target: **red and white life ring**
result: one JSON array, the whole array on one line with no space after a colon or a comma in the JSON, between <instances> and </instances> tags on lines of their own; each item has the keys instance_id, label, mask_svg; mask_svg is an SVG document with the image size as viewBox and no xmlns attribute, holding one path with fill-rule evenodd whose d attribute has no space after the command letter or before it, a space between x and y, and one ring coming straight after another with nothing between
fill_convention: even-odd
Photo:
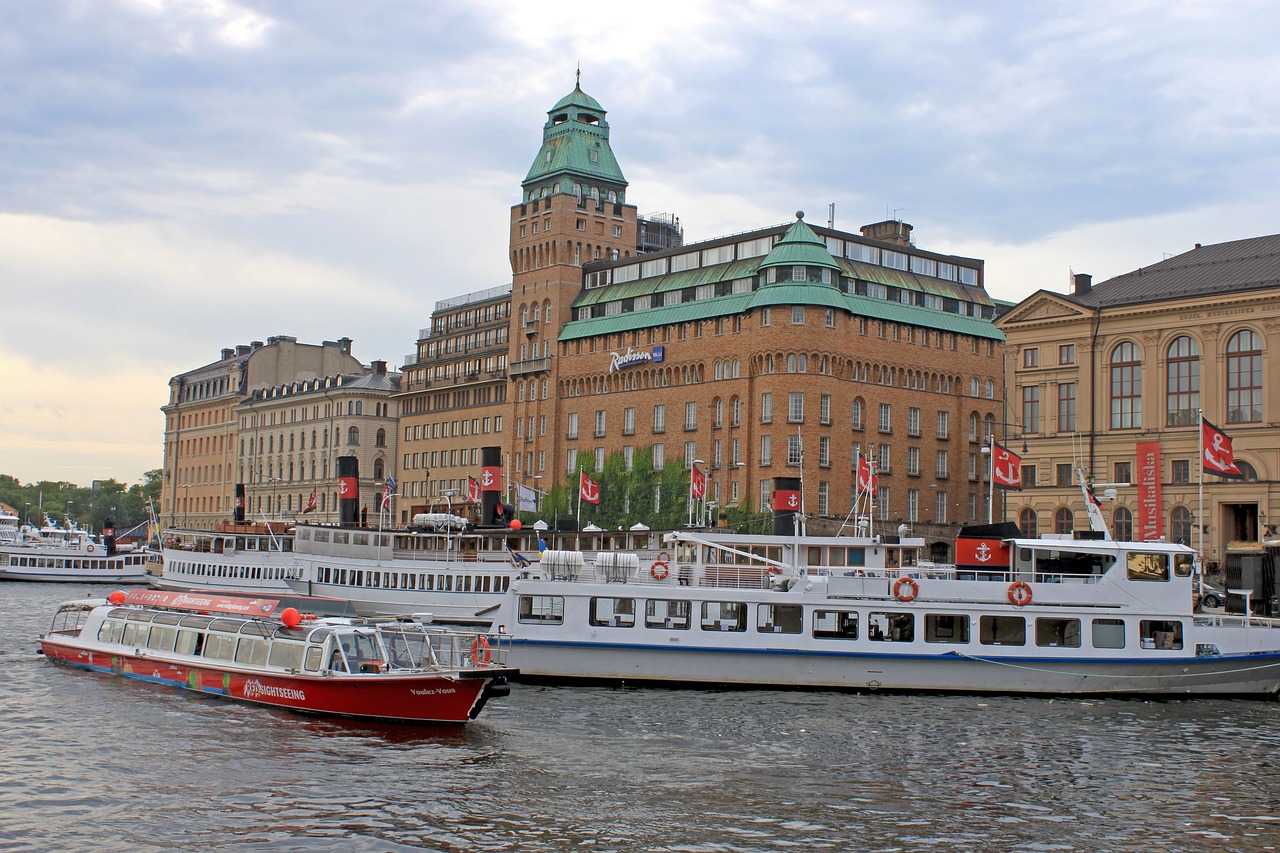
<instances>
[{"instance_id":1,"label":"red and white life ring","mask_svg":"<svg viewBox=\"0 0 1280 853\"><path fill-rule=\"evenodd\" d=\"M1022 581L1018 581L1011 584L1008 589L1008 599L1014 605L1020 607L1025 606L1031 602L1033 597L1030 585Z\"/></svg>"},{"instance_id":2,"label":"red and white life ring","mask_svg":"<svg viewBox=\"0 0 1280 853\"><path fill-rule=\"evenodd\" d=\"M94 553L95 549L95 547L92 543L87 546L87 552L90 553Z\"/></svg>"},{"instance_id":3,"label":"red and white life ring","mask_svg":"<svg viewBox=\"0 0 1280 853\"><path fill-rule=\"evenodd\" d=\"M488 665L491 659L491 651L490 646L487 640L484 636L476 636L471 646L471 656L475 665L482 666Z\"/></svg>"},{"instance_id":4,"label":"red and white life ring","mask_svg":"<svg viewBox=\"0 0 1280 853\"><path fill-rule=\"evenodd\" d=\"M907 577L901 577L894 583L893 590L895 597L900 601L906 603L912 602L917 598L919 591L919 585L913 578Z\"/></svg>"},{"instance_id":5,"label":"red and white life ring","mask_svg":"<svg viewBox=\"0 0 1280 853\"><path fill-rule=\"evenodd\" d=\"M854 577L863 578L867 577L867 572L863 569L856 569L849 574Z\"/></svg>"},{"instance_id":6,"label":"red and white life ring","mask_svg":"<svg viewBox=\"0 0 1280 853\"><path fill-rule=\"evenodd\" d=\"M650 571L651 576L656 580L660 581L666 579L669 574L669 562L670 558L668 553L664 551L659 553L658 558L651 564Z\"/></svg>"}]
</instances>

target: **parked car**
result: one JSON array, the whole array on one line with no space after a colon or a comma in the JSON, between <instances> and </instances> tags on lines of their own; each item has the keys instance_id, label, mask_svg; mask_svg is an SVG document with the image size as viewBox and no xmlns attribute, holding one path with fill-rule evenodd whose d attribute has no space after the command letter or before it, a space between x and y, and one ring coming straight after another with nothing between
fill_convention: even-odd
<instances>
[{"instance_id":1,"label":"parked car","mask_svg":"<svg viewBox=\"0 0 1280 853\"><path fill-rule=\"evenodd\" d=\"M1202 607L1217 608L1224 607L1226 600L1226 595L1223 591L1212 586L1207 583L1203 585L1201 604Z\"/></svg>"}]
</instances>

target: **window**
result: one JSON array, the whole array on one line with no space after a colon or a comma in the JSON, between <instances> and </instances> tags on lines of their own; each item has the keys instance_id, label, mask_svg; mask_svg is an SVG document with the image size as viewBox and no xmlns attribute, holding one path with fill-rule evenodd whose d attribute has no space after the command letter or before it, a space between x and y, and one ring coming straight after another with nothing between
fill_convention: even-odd
<instances>
[{"instance_id":1,"label":"window","mask_svg":"<svg viewBox=\"0 0 1280 853\"><path fill-rule=\"evenodd\" d=\"M544 624L562 624L564 620L564 598L559 596L522 595L519 599L517 620L521 623Z\"/></svg>"},{"instance_id":2,"label":"window","mask_svg":"<svg viewBox=\"0 0 1280 853\"><path fill-rule=\"evenodd\" d=\"M1020 511L1018 518L1018 524L1022 537L1027 538L1038 538L1038 519L1036 511L1031 508L1025 508Z\"/></svg>"},{"instance_id":3,"label":"window","mask_svg":"<svg viewBox=\"0 0 1280 853\"><path fill-rule=\"evenodd\" d=\"M830 467L831 463L830 450L830 438L827 436L821 436L819 439L819 458L818 462L821 467Z\"/></svg>"},{"instance_id":4,"label":"window","mask_svg":"<svg viewBox=\"0 0 1280 853\"><path fill-rule=\"evenodd\" d=\"M1054 532L1060 534L1069 534L1073 532L1074 528L1074 517L1073 512L1070 508L1062 507L1055 512L1054 521Z\"/></svg>"},{"instance_id":5,"label":"window","mask_svg":"<svg viewBox=\"0 0 1280 853\"><path fill-rule=\"evenodd\" d=\"M606 412L603 410L596 410L596 422L595 426L594 437L601 437L605 436L606 430Z\"/></svg>"},{"instance_id":6,"label":"window","mask_svg":"<svg viewBox=\"0 0 1280 853\"><path fill-rule=\"evenodd\" d=\"M349 428L347 441L348 445L357 445L359 442L359 431L357 427L353 426Z\"/></svg>"},{"instance_id":7,"label":"window","mask_svg":"<svg viewBox=\"0 0 1280 853\"><path fill-rule=\"evenodd\" d=\"M1095 648L1121 649L1125 647L1125 636L1124 623L1123 619L1102 618L1092 620L1092 643Z\"/></svg>"},{"instance_id":8,"label":"window","mask_svg":"<svg viewBox=\"0 0 1280 853\"><path fill-rule=\"evenodd\" d=\"M747 625L747 605L742 602L724 602L710 601L701 603L700 628L705 631L720 631L745 632Z\"/></svg>"},{"instance_id":9,"label":"window","mask_svg":"<svg viewBox=\"0 0 1280 853\"><path fill-rule=\"evenodd\" d=\"M937 414L937 438L941 439L945 439L949 438L949 413L946 411L939 411Z\"/></svg>"},{"instance_id":10,"label":"window","mask_svg":"<svg viewBox=\"0 0 1280 853\"><path fill-rule=\"evenodd\" d=\"M1021 646L1026 644L1026 627L1025 618L1018 616L981 616L980 621L980 642L985 645L1006 645Z\"/></svg>"},{"instance_id":11,"label":"window","mask_svg":"<svg viewBox=\"0 0 1280 853\"><path fill-rule=\"evenodd\" d=\"M919 448L915 447L909 447L907 459L907 474L910 476L918 476L920 473L920 455Z\"/></svg>"},{"instance_id":12,"label":"window","mask_svg":"<svg viewBox=\"0 0 1280 853\"><path fill-rule=\"evenodd\" d=\"M1081 624L1079 619L1069 618L1052 618L1042 617L1035 620L1036 645L1043 647L1062 647L1079 648L1081 644Z\"/></svg>"},{"instance_id":13,"label":"window","mask_svg":"<svg viewBox=\"0 0 1280 853\"><path fill-rule=\"evenodd\" d=\"M1058 463L1055 468L1055 485L1061 487L1072 486L1072 467L1070 463Z\"/></svg>"},{"instance_id":14,"label":"window","mask_svg":"<svg viewBox=\"0 0 1280 853\"><path fill-rule=\"evenodd\" d=\"M1068 432L1076 430L1076 383L1059 383L1058 388L1058 431Z\"/></svg>"},{"instance_id":15,"label":"window","mask_svg":"<svg viewBox=\"0 0 1280 853\"><path fill-rule=\"evenodd\" d=\"M652 599L645 602L645 627L650 628L660 628L676 630L686 630L690 628L691 622L691 611L690 602L685 600L674 600Z\"/></svg>"},{"instance_id":16,"label":"window","mask_svg":"<svg viewBox=\"0 0 1280 853\"><path fill-rule=\"evenodd\" d=\"M1115 476L1115 482L1120 483L1127 483L1132 482L1132 463L1127 461L1125 462L1116 462L1114 466Z\"/></svg>"},{"instance_id":17,"label":"window","mask_svg":"<svg viewBox=\"0 0 1280 853\"><path fill-rule=\"evenodd\" d=\"M1183 648L1182 622L1175 620L1140 620L1140 640L1142 649L1178 650Z\"/></svg>"},{"instance_id":18,"label":"window","mask_svg":"<svg viewBox=\"0 0 1280 853\"><path fill-rule=\"evenodd\" d=\"M913 436L919 436L921 433L920 419L921 411L919 407L908 407L908 435Z\"/></svg>"},{"instance_id":19,"label":"window","mask_svg":"<svg viewBox=\"0 0 1280 853\"><path fill-rule=\"evenodd\" d=\"M1260 422L1262 418L1262 363L1261 340L1257 334L1250 330L1242 330L1231 337L1227 346L1227 389L1228 423Z\"/></svg>"},{"instance_id":20,"label":"window","mask_svg":"<svg viewBox=\"0 0 1280 853\"><path fill-rule=\"evenodd\" d=\"M963 644L969 642L970 625L968 616L956 614L926 614L925 619L926 624L925 641L931 643L946 643Z\"/></svg>"},{"instance_id":21,"label":"window","mask_svg":"<svg viewBox=\"0 0 1280 853\"><path fill-rule=\"evenodd\" d=\"M791 316L791 323L795 325L803 325L805 322L805 306L797 305L792 307ZM800 281L804 279L796 279Z\"/></svg>"},{"instance_id":22,"label":"window","mask_svg":"<svg viewBox=\"0 0 1280 853\"><path fill-rule=\"evenodd\" d=\"M949 476L949 452L946 450L936 450L935 469L935 476L939 479L947 479Z\"/></svg>"},{"instance_id":23,"label":"window","mask_svg":"<svg viewBox=\"0 0 1280 853\"><path fill-rule=\"evenodd\" d=\"M851 425L854 430L860 430L864 429L864 402L860 397L853 401L851 408Z\"/></svg>"},{"instance_id":24,"label":"window","mask_svg":"<svg viewBox=\"0 0 1280 853\"><path fill-rule=\"evenodd\" d=\"M697 457L696 452L696 442L690 441L684 443L684 470L691 470L694 466L694 461Z\"/></svg>"},{"instance_id":25,"label":"window","mask_svg":"<svg viewBox=\"0 0 1280 853\"><path fill-rule=\"evenodd\" d=\"M1117 507L1113 513L1112 530L1113 535L1116 540L1125 541L1133 541L1132 513L1127 507Z\"/></svg>"},{"instance_id":26,"label":"window","mask_svg":"<svg viewBox=\"0 0 1280 853\"><path fill-rule=\"evenodd\" d=\"M788 423L803 423L804 419L804 395L800 392L791 392L788 396Z\"/></svg>"},{"instance_id":27,"label":"window","mask_svg":"<svg viewBox=\"0 0 1280 853\"><path fill-rule=\"evenodd\" d=\"M857 640L858 636L858 615L856 611L831 610L814 610L812 633L815 639Z\"/></svg>"},{"instance_id":28,"label":"window","mask_svg":"<svg viewBox=\"0 0 1280 853\"><path fill-rule=\"evenodd\" d=\"M1040 432L1040 386L1022 386L1022 419L1025 431L1031 433Z\"/></svg>"},{"instance_id":29,"label":"window","mask_svg":"<svg viewBox=\"0 0 1280 853\"><path fill-rule=\"evenodd\" d=\"M1190 460L1172 460L1171 465L1171 480L1173 484L1180 485L1190 484Z\"/></svg>"},{"instance_id":30,"label":"window","mask_svg":"<svg viewBox=\"0 0 1280 853\"><path fill-rule=\"evenodd\" d=\"M1039 366L1039 361L1038 348L1034 347L1028 347L1023 350L1023 368L1035 368Z\"/></svg>"},{"instance_id":31,"label":"window","mask_svg":"<svg viewBox=\"0 0 1280 853\"><path fill-rule=\"evenodd\" d=\"M661 433L665 432L665 404L658 404L654 406L653 419L653 433Z\"/></svg>"},{"instance_id":32,"label":"window","mask_svg":"<svg viewBox=\"0 0 1280 853\"><path fill-rule=\"evenodd\" d=\"M891 433L891 404L882 402L879 406L879 431L882 433Z\"/></svg>"},{"instance_id":33,"label":"window","mask_svg":"<svg viewBox=\"0 0 1280 853\"><path fill-rule=\"evenodd\" d=\"M820 397L820 403L819 420L822 425L831 425L831 396L828 394L822 394Z\"/></svg>"},{"instance_id":34,"label":"window","mask_svg":"<svg viewBox=\"0 0 1280 853\"><path fill-rule=\"evenodd\" d=\"M1200 375L1200 362L1198 346L1190 337L1184 335L1173 339L1167 350L1166 426L1191 426L1195 421L1199 405Z\"/></svg>"},{"instance_id":35,"label":"window","mask_svg":"<svg viewBox=\"0 0 1280 853\"><path fill-rule=\"evenodd\" d=\"M803 606L794 604L760 604L757 609L757 631L763 633L777 633L800 634L803 629Z\"/></svg>"},{"instance_id":36,"label":"window","mask_svg":"<svg viewBox=\"0 0 1280 853\"><path fill-rule=\"evenodd\" d=\"M1070 365L1075 364L1075 344L1065 344L1059 346L1059 354L1058 363L1061 365Z\"/></svg>"},{"instance_id":37,"label":"window","mask_svg":"<svg viewBox=\"0 0 1280 853\"><path fill-rule=\"evenodd\" d=\"M872 641L893 642L914 642L914 614L907 612L879 612L873 611L868 614L868 623L867 638Z\"/></svg>"},{"instance_id":38,"label":"window","mask_svg":"<svg viewBox=\"0 0 1280 853\"><path fill-rule=\"evenodd\" d=\"M761 423L767 424L772 422L772 393L768 392L763 392L761 400Z\"/></svg>"},{"instance_id":39,"label":"window","mask_svg":"<svg viewBox=\"0 0 1280 853\"><path fill-rule=\"evenodd\" d=\"M632 435L635 431L635 408L625 408L623 414L623 435Z\"/></svg>"},{"instance_id":40,"label":"window","mask_svg":"<svg viewBox=\"0 0 1280 853\"><path fill-rule=\"evenodd\" d=\"M635 598L591 597L589 605L588 621L590 625L601 627L634 627L636 620Z\"/></svg>"},{"instance_id":41,"label":"window","mask_svg":"<svg viewBox=\"0 0 1280 853\"><path fill-rule=\"evenodd\" d=\"M792 465L798 465L802 464L803 454L801 440L801 436L792 434L788 436L788 455L787 464Z\"/></svg>"},{"instance_id":42,"label":"window","mask_svg":"<svg viewBox=\"0 0 1280 853\"><path fill-rule=\"evenodd\" d=\"M694 430L697 426L697 403L690 401L685 404L684 430Z\"/></svg>"},{"instance_id":43,"label":"window","mask_svg":"<svg viewBox=\"0 0 1280 853\"><path fill-rule=\"evenodd\" d=\"M1170 515L1170 537L1175 543L1191 545L1193 529L1191 511L1185 507L1178 506L1173 508Z\"/></svg>"},{"instance_id":44,"label":"window","mask_svg":"<svg viewBox=\"0 0 1280 853\"><path fill-rule=\"evenodd\" d=\"M1036 465L1028 464L1024 462L1021 467L1022 476L1021 483L1023 488L1029 488L1037 485L1037 470Z\"/></svg>"},{"instance_id":45,"label":"window","mask_svg":"<svg viewBox=\"0 0 1280 853\"><path fill-rule=\"evenodd\" d=\"M764 434L761 438L761 442L760 465L771 465L771 437Z\"/></svg>"},{"instance_id":46,"label":"window","mask_svg":"<svg viewBox=\"0 0 1280 853\"><path fill-rule=\"evenodd\" d=\"M1141 427L1142 366L1139 351L1132 342L1123 342L1112 351L1110 362L1111 429L1137 429Z\"/></svg>"},{"instance_id":47,"label":"window","mask_svg":"<svg viewBox=\"0 0 1280 853\"><path fill-rule=\"evenodd\" d=\"M578 414L575 412L567 414L567 439L576 439L578 436ZM517 419L517 437L520 437L519 419Z\"/></svg>"}]
</instances>

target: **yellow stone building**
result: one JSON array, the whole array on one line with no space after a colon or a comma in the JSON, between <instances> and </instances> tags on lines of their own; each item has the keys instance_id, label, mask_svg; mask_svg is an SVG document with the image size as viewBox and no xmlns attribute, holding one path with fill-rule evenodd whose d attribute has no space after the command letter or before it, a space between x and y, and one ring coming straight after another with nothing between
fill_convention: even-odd
<instances>
[{"instance_id":1,"label":"yellow stone building","mask_svg":"<svg viewBox=\"0 0 1280 853\"><path fill-rule=\"evenodd\" d=\"M1026 442L1022 490L1005 494L1004 517L1017 522L1025 533L1063 532L1088 526L1077 470L1092 484L1116 483L1114 498L1103 500L1103 513L1116 538L1167 539L1198 547L1209 562L1220 561L1229 542L1254 542L1275 532L1280 504L1276 480L1280 472L1280 396L1276 392L1280 368L1280 234L1203 246L1093 286L1088 275L1076 275L1071 293L1035 292L996 320L1007 339L1005 363L1010 444L1016 451ZM1242 479L1230 480L1201 472L1200 414L1231 437Z\"/></svg>"}]
</instances>

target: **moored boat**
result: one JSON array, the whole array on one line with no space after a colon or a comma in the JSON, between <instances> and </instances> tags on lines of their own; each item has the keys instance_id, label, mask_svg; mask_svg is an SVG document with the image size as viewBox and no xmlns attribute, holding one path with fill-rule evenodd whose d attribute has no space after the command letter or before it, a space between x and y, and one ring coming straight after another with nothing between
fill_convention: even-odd
<instances>
[{"instance_id":1,"label":"moored boat","mask_svg":"<svg viewBox=\"0 0 1280 853\"><path fill-rule=\"evenodd\" d=\"M49 632L39 637L39 651L52 661L252 703L310 713L420 723L463 723L477 716L490 698L508 694L508 679L516 672L507 666L508 645L504 637L455 631L419 622L306 617L289 607L270 619L278 601L153 590L112 593L109 600L94 599L65 602L56 612Z\"/></svg>"},{"instance_id":2,"label":"moored boat","mask_svg":"<svg viewBox=\"0 0 1280 853\"><path fill-rule=\"evenodd\" d=\"M146 582L148 552L129 548L116 548L112 535L94 536L88 531L69 523L65 527L50 523L39 529L26 525L14 528L10 525L0 524L5 533L0 538L0 580L38 582L97 583L121 584Z\"/></svg>"},{"instance_id":3,"label":"moored boat","mask_svg":"<svg viewBox=\"0 0 1280 853\"><path fill-rule=\"evenodd\" d=\"M1174 696L1268 696L1280 691L1280 622L1258 617L1203 613L1193 610L1195 551L1182 545L1062 536L1026 539L1007 529L977 528L961 533L955 566L932 566L919 560L923 540L905 537L826 537L680 532L667 535L674 562L635 572L584 565L574 572L517 579L494 617L499 630L512 638L512 663L528 678L544 680L936 692ZM547 553L543 565L561 558Z\"/></svg>"}]
</instances>

